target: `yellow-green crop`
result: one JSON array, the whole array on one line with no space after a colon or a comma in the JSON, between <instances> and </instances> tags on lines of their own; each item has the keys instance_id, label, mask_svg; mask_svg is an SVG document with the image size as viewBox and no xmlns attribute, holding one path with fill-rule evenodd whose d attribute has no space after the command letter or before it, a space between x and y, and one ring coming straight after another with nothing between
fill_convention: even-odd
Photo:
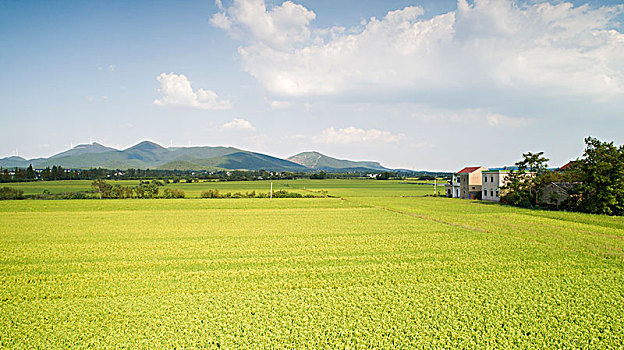
<instances>
[{"instance_id":1,"label":"yellow-green crop","mask_svg":"<svg viewBox=\"0 0 624 350\"><path fill-rule=\"evenodd\" d=\"M404 197L403 185L391 182L353 182L306 182L306 190L325 191L345 198L204 200L200 199L12 201L0 202L0 348L65 348L70 347L125 348L452 348L621 348L624 337L624 219L618 218L524 210L485 203L442 198Z\"/></svg>"}]
</instances>

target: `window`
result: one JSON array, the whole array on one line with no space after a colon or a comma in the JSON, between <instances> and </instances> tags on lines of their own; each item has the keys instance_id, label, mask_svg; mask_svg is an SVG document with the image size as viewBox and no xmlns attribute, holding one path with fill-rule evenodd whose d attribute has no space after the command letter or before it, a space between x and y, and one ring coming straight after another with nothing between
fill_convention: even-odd
<instances>
[{"instance_id":1,"label":"window","mask_svg":"<svg viewBox=\"0 0 624 350\"><path fill-rule=\"evenodd\" d=\"M484 190L483 193L484 196L487 196L487 190Z\"/></svg>"},{"instance_id":2,"label":"window","mask_svg":"<svg viewBox=\"0 0 624 350\"><path fill-rule=\"evenodd\" d=\"M492 191L490 191L492 197L494 197L494 192Z\"/></svg>"},{"instance_id":3,"label":"window","mask_svg":"<svg viewBox=\"0 0 624 350\"><path fill-rule=\"evenodd\" d=\"M496 194L497 198L499 196L499 192L497 189Z\"/></svg>"},{"instance_id":4,"label":"window","mask_svg":"<svg viewBox=\"0 0 624 350\"><path fill-rule=\"evenodd\" d=\"M487 176L484 177L484 182L487 182Z\"/></svg>"},{"instance_id":5,"label":"window","mask_svg":"<svg viewBox=\"0 0 624 350\"><path fill-rule=\"evenodd\" d=\"M493 183L494 182L493 177L492 175L491 177L491 182Z\"/></svg>"}]
</instances>

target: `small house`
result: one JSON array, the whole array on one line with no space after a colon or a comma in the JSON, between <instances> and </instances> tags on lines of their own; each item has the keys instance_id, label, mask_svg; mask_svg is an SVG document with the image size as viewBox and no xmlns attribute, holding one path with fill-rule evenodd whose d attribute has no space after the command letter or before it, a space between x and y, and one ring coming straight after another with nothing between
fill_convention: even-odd
<instances>
[{"instance_id":1,"label":"small house","mask_svg":"<svg viewBox=\"0 0 624 350\"><path fill-rule=\"evenodd\" d=\"M568 202L575 196L575 192L581 184L577 182L552 182L542 188L538 197L538 203L541 204L556 206L558 207Z\"/></svg>"}]
</instances>

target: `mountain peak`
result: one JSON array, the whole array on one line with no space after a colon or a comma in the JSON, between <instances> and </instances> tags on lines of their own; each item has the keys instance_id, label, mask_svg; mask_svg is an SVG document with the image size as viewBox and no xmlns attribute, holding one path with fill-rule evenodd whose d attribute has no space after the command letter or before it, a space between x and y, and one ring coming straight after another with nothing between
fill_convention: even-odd
<instances>
[{"instance_id":1,"label":"mountain peak","mask_svg":"<svg viewBox=\"0 0 624 350\"><path fill-rule=\"evenodd\" d=\"M327 156L316 151L310 151L306 152L302 152L286 159L290 161L313 169L322 170L358 169L383 170L389 170L377 162L365 161L354 161L339 159Z\"/></svg>"},{"instance_id":2,"label":"mountain peak","mask_svg":"<svg viewBox=\"0 0 624 350\"><path fill-rule=\"evenodd\" d=\"M92 142L94 143L86 144L81 144L77 145L72 148L73 150L86 149L105 149L110 150L110 148L96 142Z\"/></svg>"},{"instance_id":3,"label":"mountain peak","mask_svg":"<svg viewBox=\"0 0 624 350\"><path fill-rule=\"evenodd\" d=\"M147 140L145 140L137 144L126 149L125 151L132 150L152 151L163 150L167 150L164 147L154 142Z\"/></svg>"},{"instance_id":4,"label":"mountain peak","mask_svg":"<svg viewBox=\"0 0 624 350\"><path fill-rule=\"evenodd\" d=\"M7 160L20 161L26 161L26 159L20 156L11 156L3 158L3 160Z\"/></svg>"},{"instance_id":5,"label":"mountain peak","mask_svg":"<svg viewBox=\"0 0 624 350\"><path fill-rule=\"evenodd\" d=\"M50 157L50 159L54 159L62 157L74 156L88 154L97 154L109 152L116 150L113 148L104 146L96 142L88 144L80 144L66 151L62 152Z\"/></svg>"}]
</instances>

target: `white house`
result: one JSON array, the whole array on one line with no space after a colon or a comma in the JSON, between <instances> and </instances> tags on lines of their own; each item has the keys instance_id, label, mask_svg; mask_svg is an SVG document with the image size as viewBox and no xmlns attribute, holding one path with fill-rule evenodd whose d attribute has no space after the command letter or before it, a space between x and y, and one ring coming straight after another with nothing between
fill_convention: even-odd
<instances>
[{"instance_id":1,"label":"white house","mask_svg":"<svg viewBox=\"0 0 624 350\"><path fill-rule=\"evenodd\" d=\"M510 170L506 169L493 169L491 170L487 170L482 172L482 200L498 202L500 201L501 192L501 188L505 185L506 179L510 172Z\"/></svg>"}]
</instances>

